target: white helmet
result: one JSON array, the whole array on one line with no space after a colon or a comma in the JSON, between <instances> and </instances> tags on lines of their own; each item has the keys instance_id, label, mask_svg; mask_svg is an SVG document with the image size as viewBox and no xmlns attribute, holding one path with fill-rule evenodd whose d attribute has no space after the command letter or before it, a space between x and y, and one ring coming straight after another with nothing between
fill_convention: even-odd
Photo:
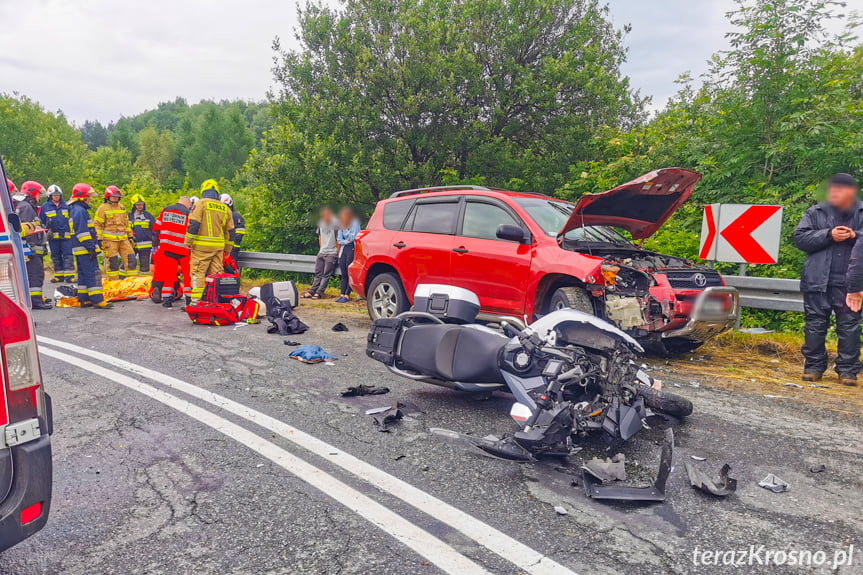
<instances>
[{"instance_id":1,"label":"white helmet","mask_svg":"<svg viewBox=\"0 0 863 575\"><path fill-rule=\"evenodd\" d=\"M249 289L248 296L252 298L259 299L259 301L261 296L260 295L261 289L259 286L255 286Z\"/></svg>"},{"instance_id":2,"label":"white helmet","mask_svg":"<svg viewBox=\"0 0 863 575\"><path fill-rule=\"evenodd\" d=\"M233 208L233 200L230 194L226 193L222 193L220 196L220 202L224 203L225 204L229 207Z\"/></svg>"},{"instance_id":3,"label":"white helmet","mask_svg":"<svg viewBox=\"0 0 863 575\"><path fill-rule=\"evenodd\" d=\"M59 185L55 185L57 184L52 184L48 189L47 194L48 198L54 194L60 194L61 198L63 196L63 192Z\"/></svg>"},{"instance_id":4,"label":"white helmet","mask_svg":"<svg viewBox=\"0 0 863 575\"><path fill-rule=\"evenodd\" d=\"M198 196L194 196L194 195L189 198L191 206L194 207L195 205L200 199Z\"/></svg>"}]
</instances>

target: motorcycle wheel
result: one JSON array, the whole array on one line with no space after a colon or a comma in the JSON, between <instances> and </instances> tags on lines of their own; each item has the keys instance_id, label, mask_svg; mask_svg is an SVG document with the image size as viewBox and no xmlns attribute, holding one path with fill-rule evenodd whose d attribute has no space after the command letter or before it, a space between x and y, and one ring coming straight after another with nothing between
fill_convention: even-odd
<instances>
[{"instance_id":1,"label":"motorcycle wheel","mask_svg":"<svg viewBox=\"0 0 863 575\"><path fill-rule=\"evenodd\" d=\"M645 405L655 410L677 417L685 417L691 414L693 410L693 404L687 399L675 394L655 389L651 387L644 386L640 391L640 394L644 400Z\"/></svg>"}]
</instances>

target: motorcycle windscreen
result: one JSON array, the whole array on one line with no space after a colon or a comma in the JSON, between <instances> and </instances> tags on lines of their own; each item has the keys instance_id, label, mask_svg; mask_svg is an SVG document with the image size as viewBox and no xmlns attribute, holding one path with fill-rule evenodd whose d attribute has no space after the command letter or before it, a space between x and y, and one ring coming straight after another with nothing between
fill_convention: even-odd
<instances>
[{"instance_id":1,"label":"motorcycle windscreen","mask_svg":"<svg viewBox=\"0 0 863 575\"><path fill-rule=\"evenodd\" d=\"M556 336L558 346L565 343L586 347L605 352L612 352L622 345L636 352L640 353L644 351L641 345L633 338L609 322L583 312L566 308L547 314L529 326L541 337L545 337L553 331Z\"/></svg>"}]
</instances>

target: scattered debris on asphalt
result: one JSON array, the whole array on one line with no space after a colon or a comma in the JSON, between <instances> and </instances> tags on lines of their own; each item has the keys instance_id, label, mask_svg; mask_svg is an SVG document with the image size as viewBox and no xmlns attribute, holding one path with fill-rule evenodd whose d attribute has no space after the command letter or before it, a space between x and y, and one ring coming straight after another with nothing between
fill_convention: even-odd
<instances>
[{"instance_id":1,"label":"scattered debris on asphalt","mask_svg":"<svg viewBox=\"0 0 863 575\"><path fill-rule=\"evenodd\" d=\"M801 385L796 383L788 382L784 384L784 387L791 387L801 389L805 388Z\"/></svg>"},{"instance_id":2,"label":"scattered debris on asphalt","mask_svg":"<svg viewBox=\"0 0 863 575\"><path fill-rule=\"evenodd\" d=\"M770 472L765 478L759 481L758 485L768 490L778 493L786 492L789 488L789 484Z\"/></svg>"},{"instance_id":3,"label":"scattered debris on asphalt","mask_svg":"<svg viewBox=\"0 0 863 575\"><path fill-rule=\"evenodd\" d=\"M337 322L331 329L336 332L345 332L349 331L348 327L343 323L341 322Z\"/></svg>"},{"instance_id":4,"label":"scattered debris on asphalt","mask_svg":"<svg viewBox=\"0 0 863 575\"><path fill-rule=\"evenodd\" d=\"M696 461L697 461L701 462L706 461L707 458L699 456L694 455L690 455L690 458Z\"/></svg>"},{"instance_id":5,"label":"scattered debris on asphalt","mask_svg":"<svg viewBox=\"0 0 863 575\"><path fill-rule=\"evenodd\" d=\"M754 327L752 328L745 328L738 330L741 333L756 335L762 335L767 334L774 333L774 330L769 330L762 327Z\"/></svg>"},{"instance_id":6,"label":"scattered debris on asphalt","mask_svg":"<svg viewBox=\"0 0 863 575\"><path fill-rule=\"evenodd\" d=\"M695 388L700 388L700 382L693 380L689 382L689 386Z\"/></svg>"},{"instance_id":7,"label":"scattered debris on asphalt","mask_svg":"<svg viewBox=\"0 0 863 575\"><path fill-rule=\"evenodd\" d=\"M730 465L726 464L720 469L718 479L713 479L690 462L686 462L685 467L692 487L709 494L720 497L725 497L735 492L737 488L737 480L728 476L731 469Z\"/></svg>"},{"instance_id":8,"label":"scattered debris on asphalt","mask_svg":"<svg viewBox=\"0 0 863 575\"><path fill-rule=\"evenodd\" d=\"M815 384L810 384L809 387L811 388L815 388L828 389L831 387L827 385Z\"/></svg>"},{"instance_id":9,"label":"scattered debris on asphalt","mask_svg":"<svg viewBox=\"0 0 863 575\"><path fill-rule=\"evenodd\" d=\"M334 361L338 358L331 354L327 353L324 349L319 346L313 345L303 345L292 351L289 355L292 358L305 363L313 363L330 362Z\"/></svg>"},{"instance_id":10,"label":"scattered debris on asphalt","mask_svg":"<svg viewBox=\"0 0 863 575\"><path fill-rule=\"evenodd\" d=\"M791 399L790 397L786 396L779 395L765 394L764 396L765 398L776 399Z\"/></svg>"},{"instance_id":11,"label":"scattered debris on asphalt","mask_svg":"<svg viewBox=\"0 0 863 575\"><path fill-rule=\"evenodd\" d=\"M403 418L402 405L398 403L394 406L388 406L380 408L374 408L366 411L366 415L372 415L374 422L377 427L379 432L390 432L390 426Z\"/></svg>"},{"instance_id":12,"label":"scattered debris on asphalt","mask_svg":"<svg viewBox=\"0 0 863 575\"><path fill-rule=\"evenodd\" d=\"M377 387L373 385L357 385L359 386L350 387L345 391L341 393L341 397L353 397L371 395L380 395L388 393L390 390L386 387Z\"/></svg>"},{"instance_id":13,"label":"scattered debris on asphalt","mask_svg":"<svg viewBox=\"0 0 863 575\"><path fill-rule=\"evenodd\" d=\"M653 485L646 487L636 487L612 485L604 485L590 472L583 472L582 477L584 488L588 497L603 500L634 501L647 501L660 502L665 500L666 483L671 471L674 445L674 437L673 430L669 428L665 432L665 439L663 443L658 472Z\"/></svg>"},{"instance_id":14,"label":"scattered debris on asphalt","mask_svg":"<svg viewBox=\"0 0 863 575\"><path fill-rule=\"evenodd\" d=\"M811 467L810 467L809 471L812 473L820 473L826 471L826 465L822 464L818 464Z\"/></svg>"},{"instance_id":15,"label":"scattered debris on asphalt","mask_svg":"<svg viewBox=\"0 0 863 575\"><path fill-rule=\"evenodd\" d=\"M564 507L560 506L554 506L554 511L559 515L563 516L568 515L567 511Z\"/></svg>"},{"instance_id":16,"label":"scattered debris on asphalt","mask_svg":"<svg viewBox=\"0 0 863 575\"><path fill-rule=\"evenodd\" d=\"M623 454L619 453L612 458L606 458L604 461L598 458L594 458L583 464L582 469L595 477L603 483L608 483L612 481L626 481L625 458Z\"/></svg>"},{"instance_id":17,"label":"scattered debris on asphalt","mask_svg":"<svg viewBox=\"0 0 863 575\"><path fill-rule=\"evenodd\" d=\"M294 347L302 345L302 343L300 342L288 340L284 340L283 342L285 346L290 346Z\"/></svg>"}]
</instances>

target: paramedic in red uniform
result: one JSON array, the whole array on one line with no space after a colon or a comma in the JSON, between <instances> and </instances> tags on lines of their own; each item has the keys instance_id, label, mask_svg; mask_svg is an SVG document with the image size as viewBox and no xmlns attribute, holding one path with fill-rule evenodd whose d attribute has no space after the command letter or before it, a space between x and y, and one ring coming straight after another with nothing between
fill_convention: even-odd
<instances>
[{"instance_id":1,"label":"paramedic in red uniform","mask_svg":"<svg viewBox=\"0 0 863 575\"><path fill-rule=\"evenodd\" d=\"M179 271L182 275L182 288L186 305L190 304L191 286L190 261L190 250L184 245L189 218L191 202L188 196L179 197L178 202L163 209L153 227L153 242L154 256L153 280L151 286L151 298L154 303L162 303L166 307L172 307L172 302L180 298L179 293L174 291Z\"/></svg>"}]
</instances>

